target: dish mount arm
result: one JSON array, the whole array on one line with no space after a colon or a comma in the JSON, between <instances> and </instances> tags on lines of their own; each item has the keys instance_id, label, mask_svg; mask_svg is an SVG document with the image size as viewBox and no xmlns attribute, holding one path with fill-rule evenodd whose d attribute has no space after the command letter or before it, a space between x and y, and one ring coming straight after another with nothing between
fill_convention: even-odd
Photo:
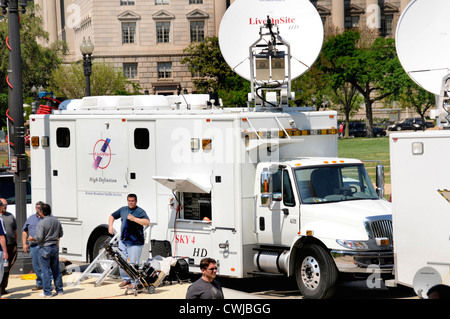
<instances>
[{"instance_id":1,"label":"dish mount arm","mask_svg":"<svg viewBox=\"0 0 450 319\"><path fill-rule=\"evenodd\" d=\"M259 109L267 107L277 107L288 106L289 102L292 98L291 87L291 57L290 44L280 36L279 27L273 23L271 18L267 16L266 23L260 27L260 38L249 47L251 86L251 97L248 102L254 102L255 108Z\"/></svg>"}]
</instances>

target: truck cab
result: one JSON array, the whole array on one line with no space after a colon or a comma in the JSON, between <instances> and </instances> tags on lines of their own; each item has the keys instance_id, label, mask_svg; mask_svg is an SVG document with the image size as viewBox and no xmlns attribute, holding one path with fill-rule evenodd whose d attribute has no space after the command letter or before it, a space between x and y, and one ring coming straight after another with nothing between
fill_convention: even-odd
<instances>
[{"instance_id":1,"label":"truck cab","mask_svg":"<svg viewBox=\"0 0 450 319\"><path fill-rule=\"evenodd\" d=\"M255 190L257 201L255 219L257 243L261 248L255 258L255 264L261 272L280 273L296 276L297 284L304 297L325 298L332 293L339 273L391 275L393 266L393 245L391 212L390 203L380 196L371 181L362 162L354 159L322 158L299 158L293 160L276 163L259 163L256 175Z\"/></svg>"}]
</instances>

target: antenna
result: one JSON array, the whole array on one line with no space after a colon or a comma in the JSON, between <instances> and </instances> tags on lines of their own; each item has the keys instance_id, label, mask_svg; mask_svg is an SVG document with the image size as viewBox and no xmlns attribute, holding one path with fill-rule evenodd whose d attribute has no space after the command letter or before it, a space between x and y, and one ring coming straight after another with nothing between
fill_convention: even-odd
<instances>
[{"instance_id":1,"label":"antenna","mask_svg":"<svg viewBox=\"0 0 450 319\"><path fill-rule=\"evenodd\" d=\"M249 0L237 0L228 9L222 19L219 31L219 43L222 54L225 60L234 72L251 82L252 90L248 101L254 101L256 107L280 107L288 104L291 97L291 81L307 71L316 60L322 48L324 31L321 18L313 5L307 0L283 0L271 1Z\"/></svg>"},{"instance_id":2,"label":"antenna","mask_svg":"<svg viewBox=\"0 0 450 319\"><path fill-rule=\"evenodd\" d=\"M450 1L446 0L412 0L405 9L400 18L397 26L396 37L396 46L397 52L400 62L407 73L416 83L426 90L439 96L435 113L438 118L439 126L450 126L450 31L448 27L448 17L450 14Z\"/></svg>"},{"instance_id":3,"label":"antenna","mask_svg":"<svg viewBox=\"0 0 450 319\"><path fill-rule=\"evenodd\" d=\"M282 39L280 35L278 26L272 24L272 20L268 15L266 23L260 27L260 37L249 49L251 89L252 91L250 100L255 100L255 107L262 107L268 106L273 107L281 107L283 104L288 105L289 96L288 92L291 92L291 69L290 65L291 59L290 44ZM275 33L273 28L277 28Z\"/></svg>"}]
</instances>

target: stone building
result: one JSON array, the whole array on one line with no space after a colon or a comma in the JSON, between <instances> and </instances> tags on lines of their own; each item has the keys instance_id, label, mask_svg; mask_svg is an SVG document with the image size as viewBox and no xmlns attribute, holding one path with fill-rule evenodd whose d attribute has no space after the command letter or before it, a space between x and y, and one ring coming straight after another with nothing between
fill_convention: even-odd
<instances>
[{"instance_id":1,"label":"stone building","mask_svg":"<svg viewBox=\"0 0 450 319\"><path fill-rule=\"evenodd\" d=\"M382 0L310 0L316 7L322 18L324 26L334 26L343 29L355 28L360 29L366 27L372 29L374 28L379 29L381 36L394 37L396 26L401 14L411 0L398 0L394 1Z\"/></svg>"},{"instance_id":2,"label":"stone building","mask_svg":"<svg viewBox=\"0 0 450 319\"><path fill-rule=\"evenodd\" d=\"M46 29L49 33L51 43L58 39L64 40L68 43L69 51L66 61L71 62L81 60L80 45L83 39L89 37L95 46L94 59L107 61L124 70L124 74L132 81L139 83L142 89L152 94L173 94L180 88L190 93L194 90L192 83L192 74L180 62L183 56L183 51L192 41L199 41L209 36L217 36L221 18L228 7L235 0L34 0L40 6ZM325 26L335 26L341 28L361 28L365 25L371 28L379 28L383 36L394 36L396 24L402 11L411 0L311 0L320 14Z\"/></svg>"}]
</instances>

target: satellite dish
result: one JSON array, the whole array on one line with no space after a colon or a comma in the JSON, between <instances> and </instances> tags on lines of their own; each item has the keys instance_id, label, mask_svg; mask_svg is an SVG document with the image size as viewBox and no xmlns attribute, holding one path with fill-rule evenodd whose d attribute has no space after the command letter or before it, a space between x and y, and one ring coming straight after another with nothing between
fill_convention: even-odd
<instances>
[{"instance_id":1,"label":"satellite dish","mask_svg":"<svg viewBox=\"0 0 450 319\"><path fill-rule=\"evenodd\" d=\"M450 0L412 0L405 9L400 18L397 26L396 37L396 44L397 52L400 62L407 73L415 82L426 90L436 95L440 95L443 79L450 71L450 28L448 22L448 18L450 15Z\"/></svg>"},{"instance_id":2,"label":"satellite dish","mask_svg":"<svg viewBox=\"0 0 450 319\"><path fill-rule=\"evenodd\" d=\"M247 80L251 80L249 47L259 38L260 26L267 22L267 15L272 19L272 23L278 25L281 37L291 44L291 79L296 78L308 70L313 65L321 50L324 36L322 21L315 7L307 0L282 0L272 1L250 0L237 0L226 11L221 22L219 32L219 43L222 54L228 65L238 74Z\"/></svg>"},{"instance_id":3,"label":"satellite dish","mask_svg":"<svg viewBox=\"0 0 450 319\"><path fill-rule=\"evenodd\" d=\"M430 267L425 267L418 270L413 279L413 287L415 292L418 296L422 298L427 299L427 293L430 288L434 286L442 283L442 279L440 275L434 268Z\"/></svg>"}]
</instances>

